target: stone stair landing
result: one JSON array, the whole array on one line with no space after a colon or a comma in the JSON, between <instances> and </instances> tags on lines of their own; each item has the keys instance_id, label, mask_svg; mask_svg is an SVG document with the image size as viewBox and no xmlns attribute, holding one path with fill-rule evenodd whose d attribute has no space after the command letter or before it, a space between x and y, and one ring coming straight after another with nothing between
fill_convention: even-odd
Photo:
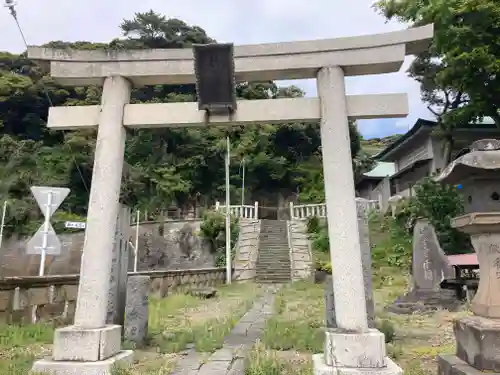
<instances>
[{"instance_id":1,"label":"stone stair landing","mask_svg":"<svg viewBox=\"0 0 500 375\"><path fill-rule=\"evenodd\" d=\"M286 221L282 220L261 220L261 225L259 245L259 250L256 267L256 281L260 283L276 283L280 284L290 282L291 278L291 272L290 253L288 240L287 225Z\"/></svg>"}]
</instances>

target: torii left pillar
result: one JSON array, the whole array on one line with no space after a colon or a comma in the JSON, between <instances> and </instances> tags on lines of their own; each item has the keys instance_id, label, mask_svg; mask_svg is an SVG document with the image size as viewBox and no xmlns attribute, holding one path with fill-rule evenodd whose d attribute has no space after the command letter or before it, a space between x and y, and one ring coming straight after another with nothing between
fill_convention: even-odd
<instances>
[{"instance_id":1,"label":"torii left pillar","mask_svg":"<svg viewBox=\"0 0 500 375\"><path fill-rule=\"evenodd\" d=\"M105 78L102 97L91 187L86 226L86 236L81 263L79 286L74 325L59 329L55 332L52 358L36 361L31 371L55 375L72 374L76 375L93 374L110 374L113 366L118 364L129 365L133 359L133 351L121 349L121 325L106 325L112 256L119 206L119 199L125 147L126 134L123 122L124 106L130 102L131 85L127 79L119 76Z\"/></svg>"}]
</instances>

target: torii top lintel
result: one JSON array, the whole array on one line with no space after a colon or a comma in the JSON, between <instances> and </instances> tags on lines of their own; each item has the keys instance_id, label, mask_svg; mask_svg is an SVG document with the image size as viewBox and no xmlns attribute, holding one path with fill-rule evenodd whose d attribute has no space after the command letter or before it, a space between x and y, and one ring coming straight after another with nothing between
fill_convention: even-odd
<instances>
[{"instance_id":1,"label":"torii top lintel","mask_svg":"<svg viewBox=\"0 0 500 375\"><path fill-rule=\"evenodd\" d=\"M321 67L336 65L342 67L346 76L391 73L399 70L406 55L416 54L427 49L433 36L433 24L387 33L340 38L305 41L235 46L234 51L236 81L252 81L314 78ZM116 75L127 77L136 86L160 84L181 84L194 83L195 79L192 48L117 51L109 50L97 50L91 51L29 47L28 54L29 59L50 61L50 72L52 77L61 84L69 86L102 85L106 77Z\"/></svg>"}]
</instances>

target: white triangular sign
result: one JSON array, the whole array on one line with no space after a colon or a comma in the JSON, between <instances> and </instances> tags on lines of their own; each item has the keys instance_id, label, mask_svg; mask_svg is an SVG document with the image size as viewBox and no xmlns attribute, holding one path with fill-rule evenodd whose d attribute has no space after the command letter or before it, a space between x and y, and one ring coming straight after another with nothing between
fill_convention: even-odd
<instances>
[{"instance_id":1,"label":"white triangular sign","mask_svg":"<svg viewBox=\"0 0 500 375\"><path fill-rule=\"evenodd\" d=\"M44 216L46 215L47 207L49 200L49 195L51 195L50 213L49 218L53 215L70 192L69 188L48 187L32 186L31 191L37 202Z\"/></svg>"},{"instance_id":2,"label":"white triangular sign","mask_svg":"<svg viewBox=\"0 0 500 375\"><path fill-rule=\"evenodd\" d=\"M59 255L61 252L61 243L53 228L49 222L49 229L47 235L47 243L45 249L45 253L48 255ZM42 225L32 238L29 241L26 246L27 254L41 254L43 247L44 229L44 225Z\"/></svg>"}]
</instances>

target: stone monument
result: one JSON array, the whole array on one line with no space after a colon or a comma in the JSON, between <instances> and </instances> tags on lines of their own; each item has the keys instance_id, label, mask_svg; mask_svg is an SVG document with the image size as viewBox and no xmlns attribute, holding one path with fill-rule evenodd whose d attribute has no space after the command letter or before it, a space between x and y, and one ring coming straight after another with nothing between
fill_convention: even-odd
<instances>
[{"instance_id":1,"label":"stone monument","mask_svg":"<svg viewBox=\"0 0 500 375\"><path fill-rule=\"evenodd\" d=\"M362 266L349 138L349 119L404 117L408 114L408 100L406 94L387 94L346 96L345 76L391 73L400 70L406 56L427 50L433 35L433 24L384 34L346 38L240 46L222 46L215 44L182 49L118 51L102 50L78 51L28 47L28 58L35 60L50 60L50 75L59 84L69 86L101 85L103 89L100 105L55 107L49 109L48 128L63 130L67 129L98 128L84 249L74 326L55 331L54 359L33 367L57 375L65 374L64 369L71 368L74 375L87 374L89 367L108 374L111 365L119 361L130 360L132 353L120 350L121 326L106 325L107 295L109 289L112 252L124 158L126 128L148 128L190 126L225 126L267 123L284 124L295 122L320 123L327 214L334 282L336 329L326 331L327 352L314 358L316 374L367 372L398 373L402 372L392 361L386 358L383 334L368 327ZM236 101L233 82L317 78L319 98L294 98ZM129 104L132 87L161 84L188 84L197 83L199 102L173 103ZM221 56L225 64L210 64L206 69L194 69L204 64L194 57L197 50L209 54L205 62ZM210 90L215 86L222 90Z\"/></svg>"},{"instance_id":2,"label":"stone monument","mask_svg":"<svg viewBox=\"0 0 500 375\"><path fill-rule=\"evenodd\" d=\"M500 373L500 140L481 140L473 143L469 153L458 158L445 168L437 180L454 185L461 183L465 201L465 214L452 219L452 227L470 235L472 244L477 255L480 267L480 276L478 290L471 304L474 315L455 320L454 327L456 342L456 355L442 355L438 357L438 372L443 375L456 374L477 374L481 371L489 373Z\"/></svg>"},{"instance_id":3,"label":"stone monument","mask_svg":"<svg viewBox=\"0 0 500 375\"><path fill-rule=\"evenodd\" d=\"M125 317L124 336L125 340L132 342L139 346L144 345L148 334L149 312L149 295L151 284L150 276L133 275L128 278L127 287L126 306Z\"/></svg>"},{"instance_id":4,"label":"stone monument","mask_svg":"<svg viewBox=\"0 0 500 375\"><path fill-rule=\"evenodd\" d=\"M413 234L412 265L412 283L410 291L406 294L398 298L393 304L388 307L389 311L401 314L411 314L415 312L431 312L443 308L451 311L455 311L461 308L462 304L456 295L455 290L441 289L441 282L445 279L450 279L455 277L454 271L440 245L434 228L427 219L420 218L415 224Z\"/></svg>"},{"instance_id":5,"label":"stone monument","mask_svg":"<svg viewBox=\"0 0 500 375\"><path fill-rule=\"evenodd\" d=\"M373 296L372 277L372 265L370 241L369 237L368 214L368 207L363 200L357 199L357 205L358 223L360 244L362 255L362 261L363 275L365 290L365 297L368 321L368 328L375 328L375 309ZM328 275L325 281L325 312L326 328L336 328L335 313L335 302L333 286L333 279L331 275Z\"/></svg>"}]
</instances>

